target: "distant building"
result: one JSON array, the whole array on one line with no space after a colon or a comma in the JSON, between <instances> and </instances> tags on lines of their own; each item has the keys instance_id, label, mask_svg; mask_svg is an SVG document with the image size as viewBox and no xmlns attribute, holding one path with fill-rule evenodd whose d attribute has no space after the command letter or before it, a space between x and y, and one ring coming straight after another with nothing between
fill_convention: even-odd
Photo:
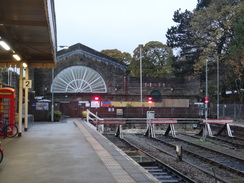
<instances>
[{"instance_id":1,"label":"distant building","mask_svg":"<svg viewBox=\"0 0 244 183\"><path fill-rule=\"evenodd\" d=\"M35 102L34 98L52 100L52 91L54 94L55 107L59 106L59 108L64 114L68 110L78 110L76 106L91 107L94 96L99 96L101 101L101 105L106 107L113 106L135 106L141 106L140 99L140 79L129 77L127 67L127 65L88 47L79 43L57 52L57 64L55 69L30 69L30 77L33 82L33 87L30 91L30 101ZM177 79L151 78L143 78L143 106L147 106L147 99L149 96L153 96L153 106L157 107L188 107L199 101L200 91L200 79L189 79L185 78ZM72 116L72 112L67 113Z\"/></svg>"}]
</instances>

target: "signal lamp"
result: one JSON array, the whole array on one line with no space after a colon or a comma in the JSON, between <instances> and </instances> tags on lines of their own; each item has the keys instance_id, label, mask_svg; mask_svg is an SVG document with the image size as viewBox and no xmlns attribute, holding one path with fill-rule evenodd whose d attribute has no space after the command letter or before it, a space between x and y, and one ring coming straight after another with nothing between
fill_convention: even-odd
<instances>
[{"instance_id":1,"label":"signal lamp","mask_svg":"<svg viewBox=\"0 0 244 183\"><path fill-rule=\"evenodd\" d=\"M204 103L207 104L209 103L209 97L205 97L205 99Z\"/></svg>"},{"instance_id":2,"label":"signal lamp","mask_svg":"<svg viewBox=\"0 0 244 183\"><path fill-rule=\"evenodd\" d=\"M152 97L148 97L148 104L152 104L153 102Z\"/></svg>"}]
</instances>

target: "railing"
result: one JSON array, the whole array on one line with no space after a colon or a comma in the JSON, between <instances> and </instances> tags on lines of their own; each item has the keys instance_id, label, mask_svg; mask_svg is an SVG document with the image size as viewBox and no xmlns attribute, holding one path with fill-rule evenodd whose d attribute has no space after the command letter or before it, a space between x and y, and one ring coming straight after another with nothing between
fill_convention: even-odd
<instances>
[{"instance_id":1,"label":"railing","mask_svg":"<svg viewBox=\"0 0 244 183\"><path fill-rule=\"evenodd\" d=\"M97 131L101 132L102 134L104 131L104 124L100 124L97 122L102 121L104 121L104 119L100 118L95 114L91 112L91 111L87 109L86 118L86 122L89 122L91 119L96 125ZM95 118L90 117L92 116Z\"/></svg>"},{"instance_id":2,"label":"railing","mask_svg":"<svg viewBox=\"0 0 244 183\"><path fill-rule=\"evenodd\" d=\"M99 120L100 121L105 119L99 118L96 114L92 113L89 109L87 109L86 118L87 120L85 121L89 122L89 120L95 121L94 120ZM89 116L91 116L95 117L93 118ZM96 119L94 119L94 118L95 118Z\"/></svg>"},{"instance_id":3,"label":"railing","mask_svg":"<svg viewBox=\"0 0 244 183\"><path fill-rule=\"evenodd\" d=\"M158 118L196 118L203 117L203 115L202 108L196 107L150 107L152 108L146 107L114 107L113 106L114 110L107 110L110 108L106 107L102 107L95 109L96 108L91 108L90 110L95 113L97 113L100 117L105 118L119 118L117 117L124 118L146 118L147 111L155 111L155 117ZM122 113L118 114L118 110L122 111L120 112Z\"/></svg>"}]
</instances>

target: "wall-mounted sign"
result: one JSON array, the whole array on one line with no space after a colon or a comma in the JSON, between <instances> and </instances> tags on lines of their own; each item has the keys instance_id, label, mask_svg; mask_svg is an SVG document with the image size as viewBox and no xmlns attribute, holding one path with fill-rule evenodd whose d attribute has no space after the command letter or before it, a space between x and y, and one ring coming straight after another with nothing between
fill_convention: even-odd
<instances>
[{"instance_id":1,"label":"wall-mounted sign","mask_svg":"<svg viewBox=\"0 0 244 183\"><path fill-rule=\"evenodd\" d=\"M32 88L32 80L24 80L23 83L23 88Z\"/></svg>"},{"instance_id":2,"label":"wall-mounted sign","mask_svg":"<svg viewBox=\"0 0 244 183\"><path fill-rule=\"evenodd\" d=\"M36 110L49 110L49 106L48 103L36 103Z\"/></svg>"}]
</instances>

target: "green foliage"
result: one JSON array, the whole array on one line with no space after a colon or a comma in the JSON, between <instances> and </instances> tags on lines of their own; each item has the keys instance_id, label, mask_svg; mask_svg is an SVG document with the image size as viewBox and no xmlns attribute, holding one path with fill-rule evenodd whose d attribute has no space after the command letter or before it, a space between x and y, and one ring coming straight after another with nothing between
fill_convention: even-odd
<instances>
[{"instance_id":1,"label":"green foliage","mask_svg":"<svg viewBox=\"0 0 244 183\"><path fill-rule=\"evenodd\" d=\"M125 52L122 53L122 52L116 49L108 49L106 50L102 50L101 53L106 54L104 55L110 56L110 57L122 62L123 62L128 65L129 64L130 64L132 60L132 56L129 53Z\"/></svg>"},{"instance_id":2,"label":"green foliage","mask_svg":"<svg viewBox=\"0 0 244 183\"><path fill-rule=\"evenodd\" d=\"M127 102L126 107L132 107L134 106L130 103L128 103Z\"/></svg>"},{"instance_id":3,"label":"green foliage","mask_svg":"<svg viewBox=\"0 0 244 183\"><path fill-rule=\"evenodd\" d=\"M185 77L193 74L194 72L194 64L198 55L199 51L198 45L194 42L193 36L193 32L191 30L190 22L193 13L187 10L183 12L180 11L182 10L176 10L173 16L173 19L177 26L173 26L169 29L168 30L166 34L167 40L167 45L171 47L172 48L179 50L179 54L174 62L172 66L174 69L174 75L177 77Z\"/></svg>"},{"instance_id":4,"label":"green foliage","mask_svg":"<svg viewBox=\"0 0 244 183\"><path fill-rule=\"evenodd\" d=\"M244 94L242 90L243 90L244 86L244 15L244 2L242 2L238 4L235 13L233 27L233 39L229 47L228 48L228 55L226 56L228 60L228 62L226 62L227 67L226 67L228 70L226 80L229 83L225 82L225 87L232 91L237 91L238 93L238 97L240 102L244 102Z\"/></svg>"},{"instance_id":5,"label":"green foliage","mask_svg":"<svg viewBox=\"0 0 244 183\"><path fill-rule=\"evenodd\" d=\"M240 101L243 101L244 97L241 90L244 87L243 78L244 65L243 60L243 41L244 37L243 30L243 2L239 1L219 0L215 0L210 3L207 8L195 11L192 17L191 24L196 44L201 47L202 51L198 59L194 66L196 72L200 72L204 71L204 67L206 60L208 60L210 55L213 57L210 59L216 62L217 55L220 59L220 71L221 85L225 90L238 91ZM209 68L216 71L216 66Z\"/></svg>"},{"instance_id":6,"label":"green foliage","mask_svg":"<svg viewBox=\"0 0 244 183\"><path fill-rule=\"evenodd\" d=\"M212 86L208 86L213 89L211 95L216 97L216 77L216 65L217 57L220 58L220 85L223 92L227 90L237 91L239 96L240 102L244 102L244 95L241 91L244 87L244 60L243 56L244 44L244 2L241 0L228 1L230 0L199 0L196 9L192 12L185 11L185 12L176 11L173 18L177 25L170 28L167 33L167 45L180 50L180 53L173 65L176 71L176 76L183 76L187 74L200 74L203 80L205 77L205 68L206 60L214 61L209 64L209 79L215 81Z\"/></svg>"},{"instance_id":7,"label":"green foliage","mask_svg":"<svg viewBox=\"0 0 244 183\"><path fill-rule=\"evenodd\" d=\"M151 41L146 44L142 49L142 55L141 53L142 59L142 73L143 77L163 77L168 78L173 76L173 69L171 66L173 62L173 52L171 48L166 45L162 44L161 42L155 41ZM130 74L133 76L139 77L140 75L140 49L138 46L134 51L133 60L129 66L130 70Z\"/></svg>"},{"instance_id":8,"label":"green foliage","mask_svg":"<svg viewBox=\"0 0 244 183\"><path fill-rule=\"evenodd\" d=\"M62 114L62 112L57 110L54 110L53 115L56 117L60 117Z\"/></svg>"},{"instance_id":9,"label":"green foliage","mask_svg":"<svg viewBox=\"0 0 244 183\"><path fill-rule=\"evenodd\" d=\"M233 25L234 37L234 38L229 48L230 57L231 61L234 57L236 60L236 62L232 64L236 64L240 66L235 66L236 68L235 70L238 76L240 76L237 78L241 78L243 72L239 69L242 68L243 70L243 60L244 42L244 3L243 1L242 3L240 3L236 11L235 20Z\"/></svg>"},{"instance_id":10,"label":"green foliage","mask_svg":"<svg viewBox=\"0 0 244 183\"><path fill-rule=\"evenodd\" d=\"M190 24L192 28L192 32L194 32L193 36L195 43L201 47L202 52L199 58L201 63L205 63L208 56L214 56L219 55L226 52L231 39L233 35L233 31L232 29L234 13L234 7L229 3L229 0L214 0L206 9L195 11L192 17L191 23ZM200 67L202 67L201 65L200 63Z\"/></svg>"},{"instance_id":11,"label":"green foliage","mask_svg":"<svg viewBox=\"0 0 244 183\"><path fill-rule=\"evenodd\" d=\"M208 7L212 0L198 0L198 3L196 9L198 10L203 9Z\"/></svg>"}]
</instances>

